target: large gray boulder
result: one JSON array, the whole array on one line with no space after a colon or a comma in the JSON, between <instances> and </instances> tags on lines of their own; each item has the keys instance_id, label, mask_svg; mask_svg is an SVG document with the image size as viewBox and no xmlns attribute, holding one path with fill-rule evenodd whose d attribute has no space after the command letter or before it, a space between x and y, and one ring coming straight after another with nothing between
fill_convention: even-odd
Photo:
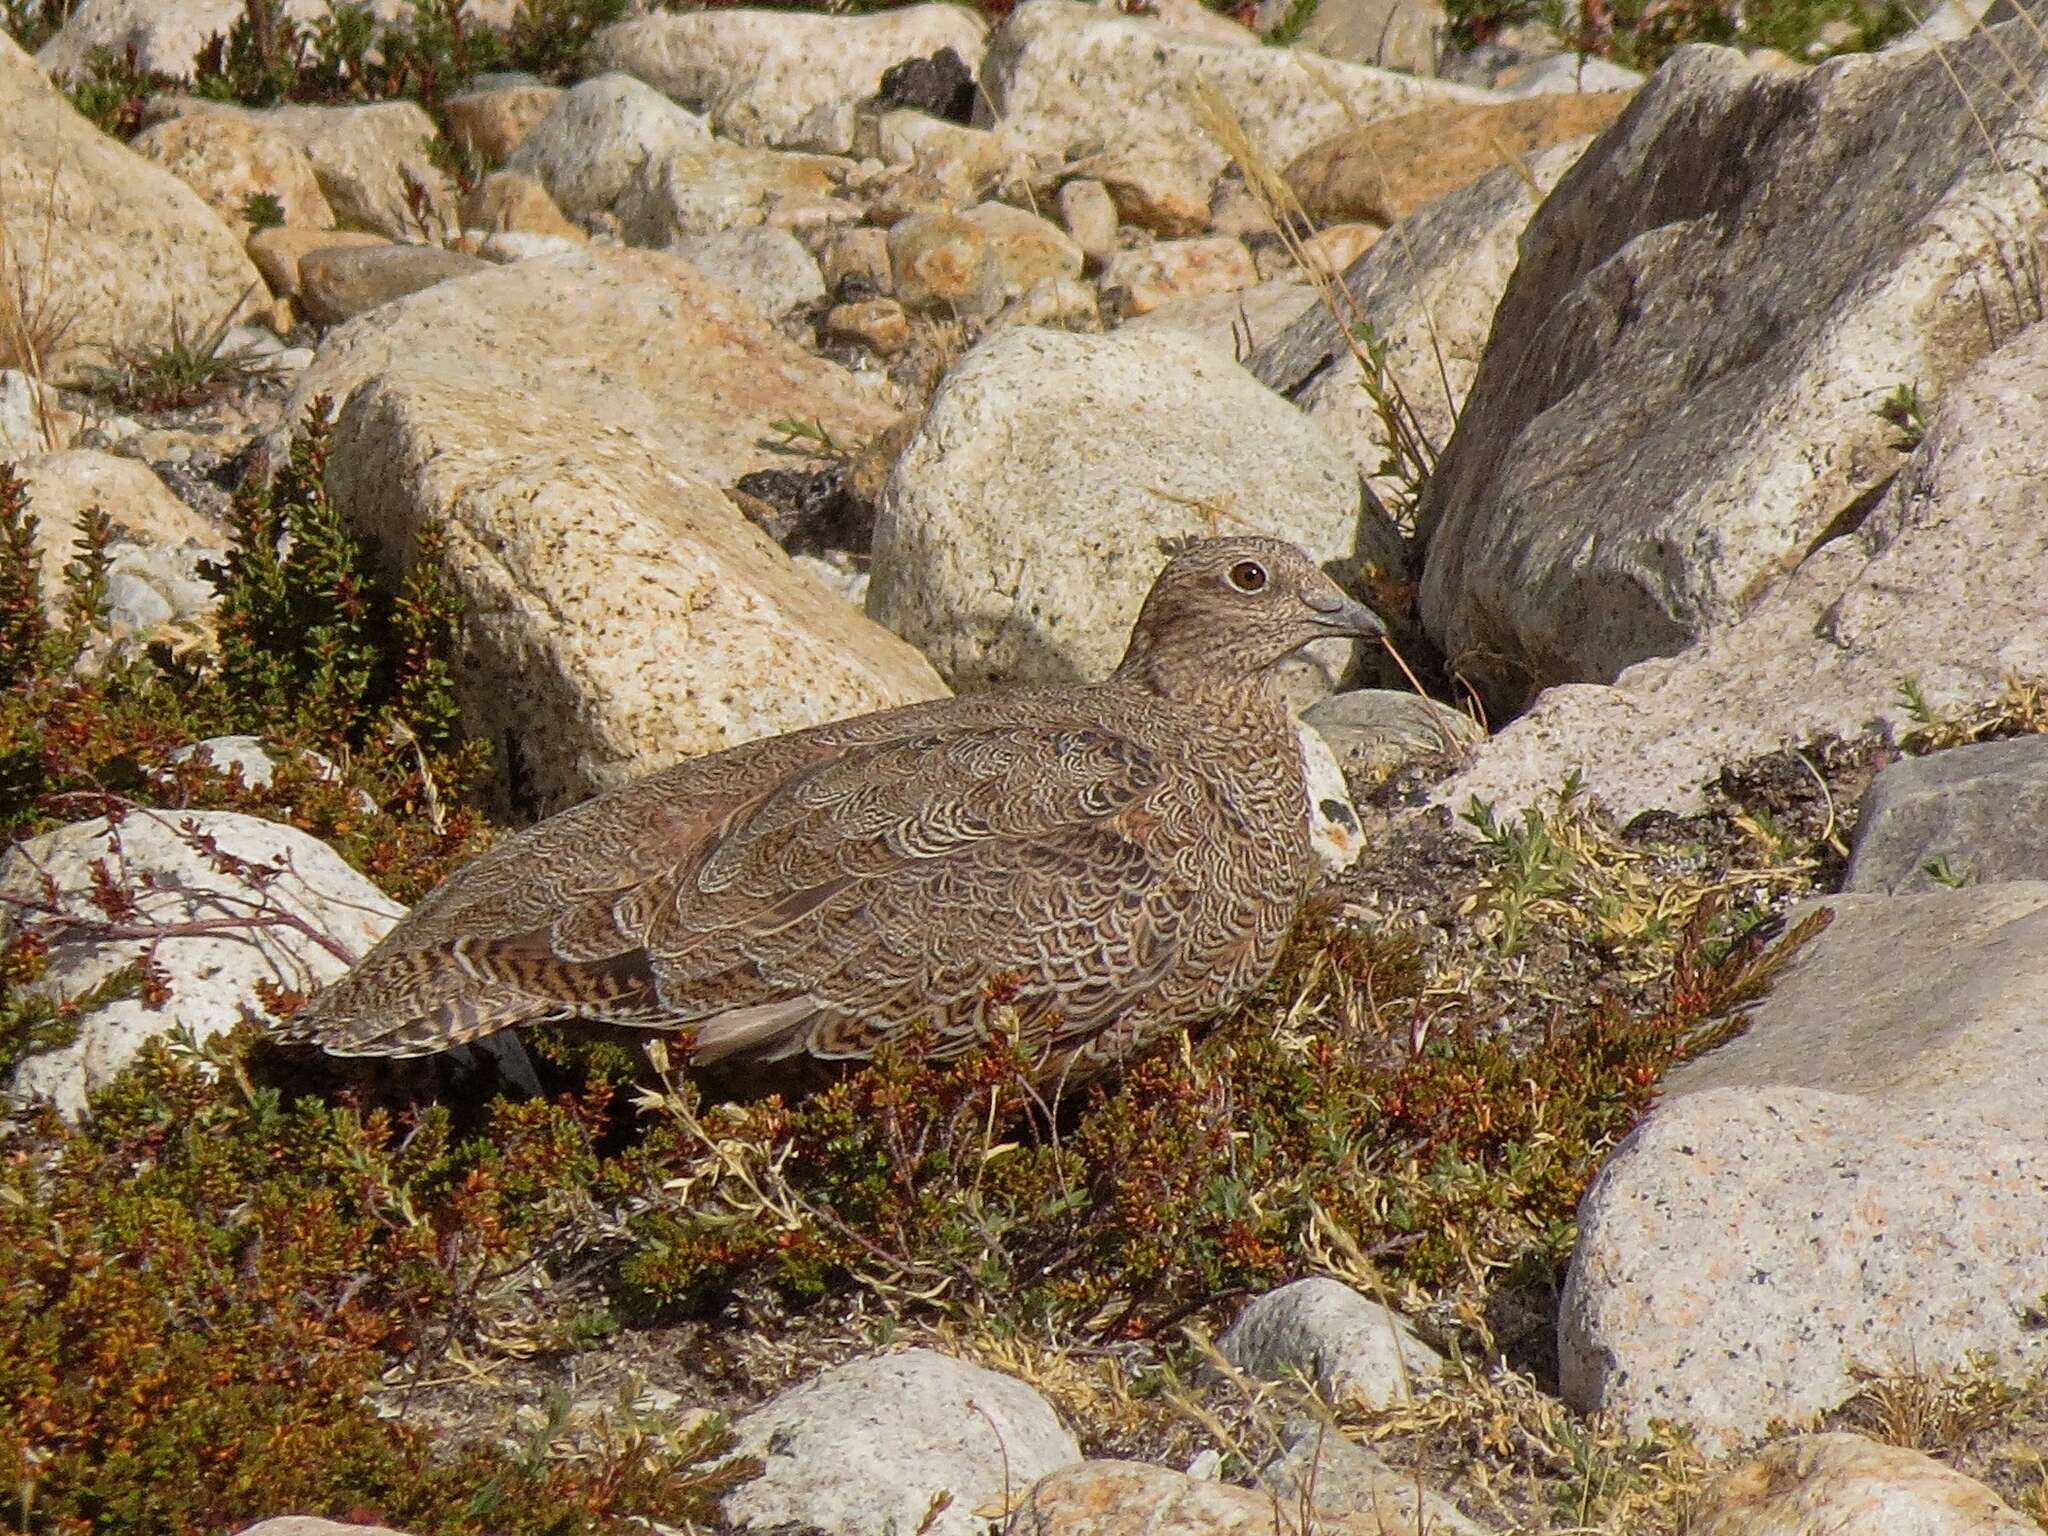
<instances>
[{"instance_id":1,"label":"large gray boulder","mask_svg":"<svg viewBox=\"0 0 2048 1536\"><path fill-rule=\"evenodd\" d=\"M1293 540L1346 576L1367 561L1398 569L1401 546L1389 526L1362 517L1358 477L1345 457L1298 412L1239 368L1201 345L1168 335L1082 335L1020 326L985 340L951 370L887 482L878 514L867 612L919 647L956 688L1104 676L1118 661L1140 603L1160 565L1162 537L1250 531ZM1341 668L1351 646L1341 641L1320 665Z\"/></svg>"},{"instance_id":2,"label":"large gray boulder","mask_svg":"<svg viewBox=\"0 0 2048 1536\"><path fill-rule=\"evenodd\" d=\"M1849 891L1901 893L1932 890L1944 883L1988 884L2013 880L2048 880L2048 739L2046 735L1967 745L1894 764L1876 776L1861 805L1844 888Z\"/></svg>"},{"instance_id":3,"label":"large gray boulder","mask_svg":"<svg viewBox=\"0 0 2048 1536\"><path fill-rule=\"evenodd\" d=\"M1671 658L1629 667L1613 685L1558 685L1483 746L1470 769L1439 786L1439 802L1461 808L1473 797L1510 806L1530 805L1573 770L1620 816L1655 808L1694 810L1722 765L1832 732L1854 734L1874 725L1904 730L1913 723L1899 685L1909 679L1936 711L1975 705L1997 696L2008 676L2048 673L2048 627L2041 622L2041 592L2048 587L2048 527L2039 512L2048 491L2048 448L2038 427L2048 406L2048 326L2035 324L1946 391L1920 446L1858 526L1834 530L1740 621Z\"/></svg>"},{"instance_id":4,"label":"large gray boulder","mask_svg":"<svg viewBox=\"0 0 2048 1536\"><path fill-rule=\"evenodd\" d=\"M2013 63L2037 55L2035 35L2020 21L1946 49L1837 59L1805 75L1764 75L1732 51L1698 46L1678 51L1569 172L1530 223L1477 380L1420 511L1428 549L1420 598L1424 621L1457 668L1504 714L1550 683L1610 681L1630 663L1673 654L1745 616L1818 546L1854 530L1905 459L1897 431L1878 408L1902 384L1938 395L2042 314L2039 286L2027 280L2048 214L2048 143L2037 130L2048 74L2015 75Z\"/></svg>"},{"instance_id":5,"label":"large gray boulder","mask_svg":"<svg viewBox=\"0 0 2048 1536\"><path fill-rule=\"evenodd\" d=\"M1862 1373L1935 1372L1984 1359L2020 1375L2048 1360L2048 1340L2029 1315L2048 1288L2048 1137L2039 1110L2048 1092L2048 1026L2038 1002L2048 987L2048 883L2014 883L1906 897L1843 896L1829 902L1835 921L1788 969L1740 1039L1671 1074L1664 1099L1616 1152L1580 1205L1579 1234L1558 1316L1563 1395L1580 1410L1609 1412L1636 1431L1666 1418L1718 1448L1760 1435L1774 1418L1798 1422L1839 1405L1859 1389Z\"/></svg>"},{"instance_id":6,"label":"large gray boulder","mask_svg":"<svg viewBox=\"0 0 2048 1536\"><path fill-rule=\"evenodd\" d=\"M175 175L96 130L9 37L0 34L0 227L8 231L8 254L0 266L10 305L21 307L23 327L44 353L40 367L55 382L69 382L108 360L115 345L137 352L198 336L237 310L253 313L264 283L236 235L193 189ZM0 359L20 366L10 328Z\"/></svg>"},{"instance_id":7,"label":"large gray boulder","mask_svg":"<svg viewBox=\"0 0 2048 1536\"><path fill-rule=\"evenodd\" d=\"M424 525L442 529L446 574L466 600L456 681L468 730L499 745L503 793L520 809L546 813L680 759L843 716L944 693L922 657L794 565L724 494L744 473L788 462L773 450L777 420L815 422L844 443L871 438L894 418L857 379L786 340L736 294L666 252L591 250L494 269L396 301L332 333L302 382L293 410L324 394L341 407L328 465L329 489L346 516L401 566L413 559Z\"/></svg>"}]
</instances>

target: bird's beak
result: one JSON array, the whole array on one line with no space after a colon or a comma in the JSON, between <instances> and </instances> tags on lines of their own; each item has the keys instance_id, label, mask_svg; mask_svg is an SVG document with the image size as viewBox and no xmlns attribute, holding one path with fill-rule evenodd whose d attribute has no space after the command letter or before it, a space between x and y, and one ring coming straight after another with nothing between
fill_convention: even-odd
<instances>
[{"instance_id":1,"label":"bird's beak","mask_svg":"<svg viewBox=\"0 0 2048 1536\"><path fill-rule=\"evenodd\" d=\"M1311 622L1326 635L1371 639L1383 636L1386 631L1384 623L1370 608L1350 597L1332 584L1327 590L1305 594L1304 600L1315 616Z\"/></svg>"}]
</instances>

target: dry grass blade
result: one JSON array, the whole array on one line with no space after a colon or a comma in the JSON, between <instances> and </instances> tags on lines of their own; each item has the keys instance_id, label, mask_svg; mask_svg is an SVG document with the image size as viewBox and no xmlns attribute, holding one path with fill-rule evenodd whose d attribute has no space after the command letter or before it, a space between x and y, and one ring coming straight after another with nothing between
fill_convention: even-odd
<instances>
[{"instance_id":1,"label":"dry grass blade","mask_svg":"<svg viewBox=\"0 0 2048 1536\"><path fill-rule=\"evenodd\" d=\"M1315 289L1319 303L1336 320L1349 351L1359 364L1369 391L1385 390L1394 413L1388 424L1396 451L1412 466L1418 481L1434 466L1435 448L1427 440L1398 380L1392 377L1362 339L1370 324L1322 251L1307 246L1302 233L1313 224L1282 174L1255 148L1237 114L1207 80L1198 77L1188 86L1194 111L1203 128L1242 171L1247 186L1289 254Z\"/></svg>"},{"instance_id":2,"label":"dry grass blade","mask_svg":"<svg viewBox=\"0 0 2048 1536\"><path fill-rule=\"evenodd\" d=\"M52 358L56 356L77 321L79 305L64 298L53 274L60 166L52 167L39 238L33 257L24 251L8 221L0 217L0 367L24 373L33 384L39 430L47 448L53 451L64 446L54 421L52 397L46 386Z\"/></svg>"},{"instance_id":3,"label":"dry grass blade","mask_svg":"<svg viewBox=\"0 0 2048 1536\"><path fill-rule=\"evenodd\" d=\"M1893 1373L1858 1372L1862 1385L1839 1412L1846 1424L1888 1444L1933 1454L1964 1443L2016 1414L2030 1394L2020 1386L2000 1378L1992 1368L1970 1370Z\"/></svg>"},{"instance_id":4,"label":"dry grass blade","mask_svg":"<svg viewBox=\"0 0 2048 1536\"><path fill-rule=\"evenodd\" d=\"M1900 684L1901 701L1915 724L1901 744L1918 755L1976 742L2020 735L2048 734L2048 679L2009 672L2003 679L1998 697L1984 703L1955 710L1937 710L1928 704L1917 683L1909 679Z\"/></svg>"},{"instance_id":5,"label":"dry grass blade","mask_svg":"<svg viewBox=\"0 0 2048 1536\"><path fill-rule=\"evenodd\" d=\"M2020 105L2024 96L2032 92L2033 83L2029 67L2014 54L1997 28L1987 27L1981 19L1972 22L1971 35L1982 33L1991 43L2008 73L2008 81L1991 80L1983 81L2012 105ZM1952 54L1946 45L1937 45L1934 50L2001 174L2009 172L1992 134L1968 88L1956 68ZM2044 35L2042 25L2029 6L2016 6L2016 15L2032 35L2035 47L2035 65L2048 49L2048 35Z\"/></svg>"},{"instance_id":6,"label":"dry grass blade","mask_svg":"<svg viewBox=\"0 0 2048 1536\"><path fill-rule=\"evenodd\" d=\"M1346 346L1361 369L1361 380L1378 412L1390 446L1389 476L1402 485L1404 506L1389 509L1404 526L1412 525L1412 503L1435 464L1438 453L1404 387L1373 340L1370 321L1321 250L1307 246L1302 235L1313 223L1285 178L1253 145L1240 119L1209 82L1197 76L1189 88L1197 120L1240 169L1247 186L1289 254L1306 275L1325 311L1336 321ZM1447 409L1455 414L1456 404L1440 342L1424 307ZM1355 127L1360 125L1332 83L1311 69L1310 76L1344 106ZM1399 239L1398 228L1388 236Z\"/></svg>"},{"instance_id":7,"label":"dry grass blade","mask_svg":"<svg viewBox=\"0 0 2048 1536\"><path fill-rule=\"evenodd\" d=\"M1248 519L1233 509L1228 498L1192 497L1181 495L1159 486L1151 486L1152 493L1167 501L1194 511L1203 519L1209 537L1221 537L1227 522L1233 532L1253 533L1258 531Z\"/></svg>"},{"instance_id":8,"label":"dry grass blade","mask_svg":"<svg viewBox=\"0 0 2048 1536\"><path fill-rule=\"evenodd\" d=\"M1439 453L1399 380L1388 367L1383 350L1371 340L1371 325L1321 248L1306 245L1303 233L1313 224L1286 180L1251 142L1241 121L1208 80L1198 77L1189 86L1193 108L1204 129L1239 167L1247 186L1289 254L1314 288L1319 304L1335 320L1346 347L1359 366L1361 381L1373 403L1391 448L1387 472L1403 489L1387 512L1404 531L1413 532L1413 507L1434 464ZM1418 696L1427 693L1388 636L1381 641ZM1334 86L1311 69L1311 76L1334 94ZM1444 374L1441 347L1436 348L1439 372ZM1446 374L1442 379L1447 401L1452 397Z\"/></svg>"},{"instance_id":9,"label":"dry grass blade","mask_svg":"<svg viewBox=\"0 0 2048 1536\"><path fill-rule=\"evenodd\" d=\"M1661 1428L1644 1438L1633 1437L1604 1416L1577 1416L1527 1373L1465 1357L1452 1358L1427 1395L1382 1412L1340 1414L1340 1421L1350 1434L1392 1454L1391 1459L1427 1469L1439 1491L1456 1493L1468 1507L1488 1506L1502 1527L1594 1536L1660 1536L1677 1531L1710 1475L1707 1460L1684 1436Z\"/></svg>"}]
</instances>

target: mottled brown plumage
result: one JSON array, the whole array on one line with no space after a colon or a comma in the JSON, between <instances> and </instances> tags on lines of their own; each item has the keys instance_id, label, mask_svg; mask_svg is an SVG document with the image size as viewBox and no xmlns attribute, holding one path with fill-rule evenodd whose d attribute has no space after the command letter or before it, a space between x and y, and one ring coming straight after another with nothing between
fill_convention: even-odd
<instances>
[{"instance_id":1,"label":"mottled brown plumage","mask_svg":"<svg viewBox=\"0 0 2048 1536\"><path fill-rule=\"evenodd\" d=\"M1053 1086L1085 1079L1171 1030L1219 1014L1264 980L1309 884L1314 861L1295 727L1269 688L1273 666L1309 640L1378 634L1379 623L1290 544L1240 537L1200 542L1177 552L1150 589L1117 672L1099 684L1000 691L897 708L693 759L563 813L491 849L432 892L357 967L302 1009L292 1033L340 1056L422 1056L520 1024L578 1018L692 1034L699 1065L856 1061L924 1019L934 1027L942 1056L968 1050L999 1029L1020 1029Z\"/></svg>"}]
</instances>

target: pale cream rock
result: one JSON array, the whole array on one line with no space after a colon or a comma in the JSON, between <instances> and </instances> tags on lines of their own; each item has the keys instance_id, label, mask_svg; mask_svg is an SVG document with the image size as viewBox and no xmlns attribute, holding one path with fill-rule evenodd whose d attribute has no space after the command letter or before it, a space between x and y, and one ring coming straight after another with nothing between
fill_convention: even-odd
<instances>
[{"instance_id":1,"label":"pale cream rock","mask_svg":"<svg viewBox=\"0 0 2048 1536\"><path fill-rule=\"evenodd\" d=\"M1122 316L1142 315L1171 302L1249 288L1261 280L1250 252L1240 241L1226 235L1176 241L1162 240L1114 255L1104 266L1099 282L1107 304Z\"/></svg>"},{"instance_id":2,"label":"pale cream rock","mask_svg":"<svg viewBox=\"0 0 2048 1536\"><path fill-rule=\"evenodd\" d=\"M1347 125L1442 103L1493 100L1491 93L1299 52L1209 41L1160 21L1065 0L1035 0L1014 10L992 38L981 77L985 99L977 106L977 120L1000 125L1028 146L1069 159L1146 140L1187 145L1201 174L1213 179L1228 159L1207 133L1189 85L1199 77L1236 114L1259 155L1278 166Z\"/></svg>"},{"instance_id":3,"label":"pale cream rock","mask_svg":"<svg viewBox=\"0 0 2048 1536\"><path fill-rule=\"evenodd\" d=\"M636 76L685 106L706 115L723 138L748 146L802 146L841 154L853 148L853 104L874 94L885 69L905 59L925 57L949 46L977 73L985 46L986 27L969 8L948 4L920 4L860 17L732 8L682 14L659 12L617 23L597 34L584 60L586 71L614 70Z\"/></svg>"},{"instance_id":4,"label":"pale cream rock","mask_svg":"<svg viewBox=\"0 0 2048 1536\"><path fill-rule=\"evenodd\" d=\"M1722 1474L1706 1490L1687 1520L1686 1536L1790 1536L1803 1532L1884 1533L1888 1536L2035 1536L2040 1527L2015 1511L1986 1486L1920 1452L1842 1432L1801 1436L1771 1445L1751 1461Z\"/></svg>"},{"instance_id":5,"label":"pale cream rock","mask_svg":"<svg viewBox=\"0 0 2048 1536\"><path fill-rule=\"evenodd\" d=\"M990 315L1044 277L1079 277L1083 264L1082 250L1069 236L1045 219L1003 204L984 204L964 212L919 215L895 225L887 235L896 295L907 307L949 309L972 315Z\"/></svg>"},{"instance_id":6,"label":"pale cream rock","mask_svg":"<svg viewBox=\"0 0 2048 1536\"><path fill-rule=\"evenodd\" d=\"M1114 201L1102 182L1078 177L1063 184L1058 193L1058 206L1063 224L1083 253L1087 262L1098 267L1118 250L1119 215Z\"/></svg>"},{"instance_id":7,"label":"pale cream rock","mask_svg":"<svg viewBox=\"0 0 2048 1536\"><path fill-rule=\"evenodd\" d=\"M138 350L161 346L267 304L260 275L242 250L240 240L200 195L169 171L96 131L11 40L0 36L0 225L10 231L12 256L0 264L0 281L27 290L32 329L44 332L43 374L57 384L77 381L108 360L112 346Z\"/></svg>"},{"instance_id":8,"label":"pale cream rock","mask_svg":"<svg viewBox=\"0 0 2048 1536\"><path fill-rule=\"evenodd\" d=\"M532 126L506 160L505 169L539 181L567 215L610 212L646 165L678 151L700 149L709 142L709 128L701 117L676 105L650 86L623 74L606 74L583 82L560 97L548 114Z\"/></svg>"},{"instance_id":9,"label":"pale cream rock","mask_svg":"<svg viewBox=\"0 0 2048 1536\"><path fill-rule=\"evenodd\" d=\"M487 166L501 166L536 124L553 110L565 93L559 86L530 85L461 93L446 100L442 108L451 141L476 153Z\"/></svg>"},{"instance_id":10,"label":"pale cream rock","mask_svg":"<svg viewBox=\"0 0 2048 1536\"><path fill-rule=\"evenodd\" d=\"M957 688L1105 676L1121 655L1132 616L1159 567L1161 537L1252 530L1297 541L1346 580L1361 559L1398 559L1398 538L1361 518L1356 472L1296 409L1208 349L1170 336L1084 335L1025 327L1000 331L954 364L889 477L878 511L868 612L916 644ZM1321 678L1324 693L1353 650L1343 642L1304 666Z\"/></svg>"},{"instance_id":11,"label":"pale cream rock","mask_svg":"<svg viewBox=\"0 0 2048 1536\"><path fill-rule=\"evenodd\" d=\"M200 194L230 227L244 240L254 231L244 213L251 197L261 194L277 201L283 226L326 230L334 224L334 214L321 190L310 159L289 138L239 114L197 113L164 121L144 130L131 143L131 149L165 167Z\"/></svg>"},{"instance_id":12,"label":"pale cream rock","mask_svg":"<svg viewBox=\"0 0 2048 1536\"><path fill-rule=\"evenodd\" d=\"M569 220L539 181L516 172L498 171L486 176L465 194L461 206L461 219L464 229L557 236L579 242L587 238L583 230Z\"/></svg>"},{"instance_id":13,"label":"pale cream rock","mask_svg":"<svg viewBox=\"0 0 2048 1536\"><path fill-rule=\"evenodd\" d=\"M504 793L521 808L548 812L678 759L944 690L914 650L849 610L742 518L720 489L753 470L788 464L773 448L782 419L814 423L848 445L880 434L896 417L877 389L788 341L737 294L668 253L590 248L459 278L387 305L331 333L292 398L293 419L322 394L341 407L329 464L335 500L395 560L410 559L420 524L431 518L448 530L450 575L468 600L458 681L468 726L506 748Z\"/></svg>"}]
</instances>

